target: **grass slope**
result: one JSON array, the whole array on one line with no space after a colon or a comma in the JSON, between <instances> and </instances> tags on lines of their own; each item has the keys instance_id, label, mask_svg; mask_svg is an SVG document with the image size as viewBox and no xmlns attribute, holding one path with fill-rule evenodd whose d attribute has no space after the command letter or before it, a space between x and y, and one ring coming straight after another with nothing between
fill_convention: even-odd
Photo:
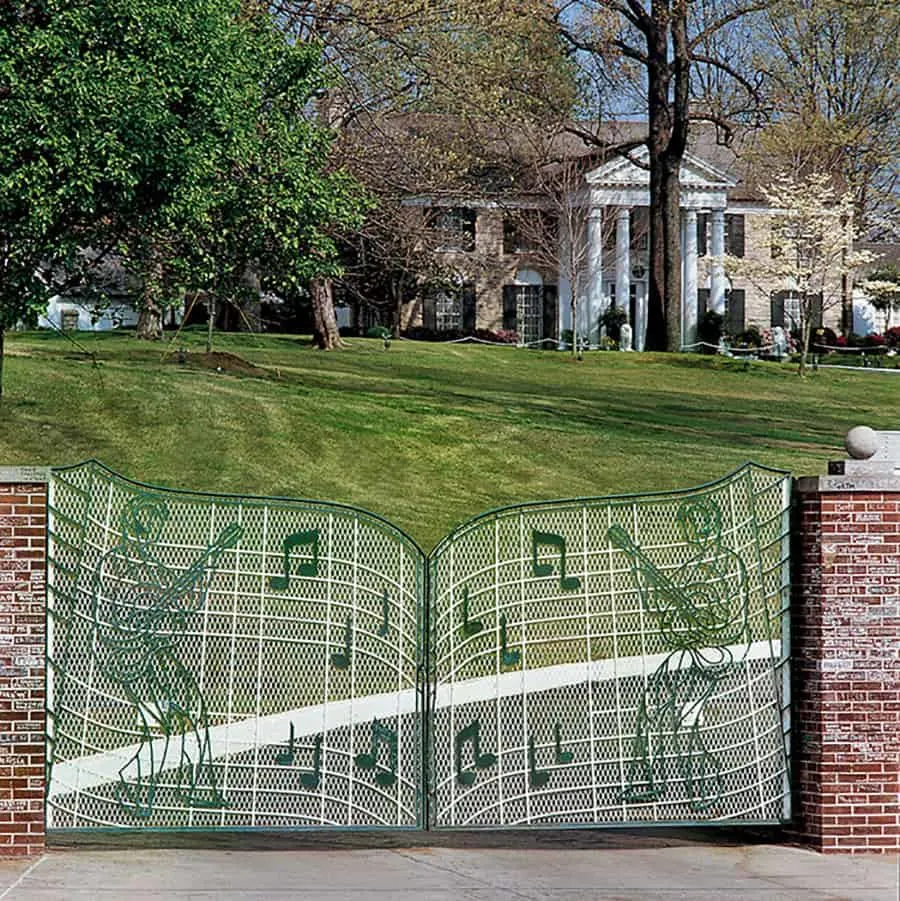
<instances>
[{"instance_id":1,"label":"grass slope","mask_svg":"<svg viewBox=\"0 0 900 901\"><path fill-rule=\"evenodd\" d=\"M843 456L842 435L856 423L885 428L895 426L900 377L887 372L822 370L801 381L792 367L763 363L745 364L713 357L592 353L579 363L566 354L494 347L396 342L385 352L380 341L354 340L346 351L320 354L292 336L220 335L216 350L240 356L249 366L224 356L204 362L201 335L183 333L178 343L190 351L185 364L163 346L143 345L127 334L78 334L78 344L95 354L96 365L66 339L46 332L8 335L4 393L0 408L0 464L68 464L93 456L131 478L168 486L235 493L298 496L355 504L387 517L429 547L454 525L491 507L522 501L687 487L716 478L749 459L802 475L823 473L826 459Z\"/></svg>"}]
</instances>

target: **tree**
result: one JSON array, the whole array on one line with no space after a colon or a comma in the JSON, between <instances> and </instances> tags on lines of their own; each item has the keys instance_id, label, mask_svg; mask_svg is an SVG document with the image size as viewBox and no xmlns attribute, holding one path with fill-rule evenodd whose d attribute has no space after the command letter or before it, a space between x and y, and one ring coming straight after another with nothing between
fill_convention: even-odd
<instances>
[{"instance_id":1,"label":"tree","mask_svg":"<svg viewBox=\"0 0 900 901\"><path fill-rule=\"evenodd\" d=\"M872 305L876 309L887 312L885 329L893 328L893 314L900 306L900 268L895 263L879 267L868 275L863 284L864 290Z\"/></svg>"},{"instance_id":2,"label":"tree","mask_svg":"<svg viewBox=\"0 0 900 901\"><path fill-rule=\"evenodd\" d=\"M403 295L403 283L431 276L422 248L420 224L399 209L406 197L427 192L437 198L473 184L464 177L485 168L484 145L496 141L504 123L520 123L552 108L570 104L573 96L572 73L560 51L544 0L531 0L515 5L499 0L445 0L424 4L416 0L276 0L277 16L285 29L302 40L316 40L336 77L317 105L324 122L339 134L339 157L376 199L361 237L367 248L360 254L360 236L347 235L347 244L357 247L356 264L362 256L373 267L381 254L405 271L390 289ZM340 342L332 317L330 279L321 279L314 292L314 309L321 347L335 346ZM453 120L458 133L448 141L447 128L429 128L439 117ZM418 124L398 128L399 118L417 116ZM427 264L415 275L408 266ZM400 233L392 237L387 231L396 226Z\"/></svg>"},{"instance_id":3,"label":"tree","mask_svg":"<svg viewBox=\"0 0 900 901\"><path fill-rule=\"evenodd\" d=\"M841 303L841 287L843 279L875 258L870 252L852 250L856 231L854 224L854 197L850 191L838 194L830 177L820 173L803 176L790 172L777 177L761 190L769 206L776 211L772 217L770 255L739 258L726 255L723 259L726 270L747 278L765 293L788 290L795 305L793 317L800 334L800 375L805 376L812 325L823 313Z\"/></svg>"},{"instance_id":4,"label":"tree","mask_svg":"<svg viewBox=\"0 0 900 901\"><path fill-rule=\"evenodd\" d=\"M147 328L153 334L163 286L178 281L188 269L209 279L249 260L266 262L282 281L338 266L331 224L351 222L358 208L350 181L343 174L324 171L329 139L303 116L312 93L321 84L317 49L288 42L263 11L243 8L237 0L50 0L2 6L0 19L0 333L78 278L85 264L95 265L115 249L125 249L145 277L145 310L153 314Z\"/></svg>"},{"instance_id":5,"label":"tree","mask_svg":"<svg viewBox=\"0 0 900 901\"><path fill-rule=\"evenodd\" d=\"M755 154L757 167L771 172L773 167L805 172L831 172L853 194L859 229L873 240L893 240L899 231L896 216L897 156L900 149L900 134L896 112L900 99L896 75L900 61L895 35L900 29L900 8L890 0L780 0L769 8L759 32L760 44L758 65L766 71L769 103L776 112L773 123L761 134L759 152ZM853 326L852 298L849 283L845 281L843 292L842 331L848 336Z\"/></svg>"},{"instance_id":6,"label":"tree","mask_svg":"<svg viewBox=\"0 0 900 901\"><path fill-rule=\"evenodd\" d=\"M757 84L742 68L740 57L741 42L731 39L738 22L770 5L768 0L708 0L698 4L683 0L573 0L559 3L555 18L561 36L582 66L594 110L603 111L627 104L630 98L640 96L647 119L647 135L643 141L618 144L605 142L596 129L572 126L580 135L609 151L630 154L637 142L647 144L650 194L648 319L647 348L653 350L678 350L681 342L680 169L688 144L690 122L696 118L714 122L729 140L733 118L751 114L758 98Z\"/></svg>"}]
</instances>

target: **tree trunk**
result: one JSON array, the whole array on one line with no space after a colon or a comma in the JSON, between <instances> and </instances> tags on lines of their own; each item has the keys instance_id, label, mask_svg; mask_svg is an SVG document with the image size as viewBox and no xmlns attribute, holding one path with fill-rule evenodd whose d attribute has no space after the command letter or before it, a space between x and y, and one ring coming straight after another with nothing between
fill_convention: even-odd
<instances>
[{"instance_id":1,"label":"tree trunk","mask_svg":"<svg viewBox=\"0 0 900 901\"><path fill-rule=\"evenodd\" d=\"M678 351L681 347L681 257L680 166L687 146L690 54L687 36L687 4L677 2L670 11L668 0L653 0L651 22L646 27L648 91L648 143L650 178L650 218L647 349L661 351Z\"/></svg>"},{"instance_id":2,"label":"tree trunk","mask_svg":"<svg viewBox=\"0 0 900 901\"><path fill-rule=\"evenodd\" d=\"M330 278L318 278L312 280L310 284L311 301L314 320L314 344L321 349L328 350L339 348L344 345L340 337L334 309L332 289L332 282Z\"/></svg>"},{"instance_id":3,"label":"tree trunk","mask_svg":"<svg viewBox=\"0 0 900 901\"><path fill-rule=\"evenodd\" d=\"M151 244L149 248L147 261L143 276L143 283L138 303L139 315L136 331L136 335L139 339L148 340L158 340L162 337L163 329L163 306L158 302L162 291L163 279L163 261L155 246Z\"/></svg>"},{"instance_id":4,"label":"tree trunk","mask_svg":"<svg viewBox=\"0 0 900 901\"><path fill-rule=\"evenodd\" d=\"M807 367L808 351L811 333L811 323L809 315L809 309L806 305L806 301L804 299L804 315L801 327L801 341L799 367L798 373L801 377L805 377L807 373Z\"/></svg>"},{"instance_id":5,"label":"tree trunk","mask_svg":"<svg viewBox=\"0 0 900 901\"><path fill-rule=\"evenodd\" d=\"M682 350L682 321L681 231L680 196L680 159L674 160L667 159L664 165L664 192L662 209L664 236L664 281L665 303L666 349L670 352Z\"/></svg>"},{"instance_id":6,"label":"tree trunk","mask_svg":"<svg viewBox=\"0 0 900 901\"><path fill-rule=\"evenodd\" d=\"M140 339L149 340L157 340L162 337L163 313L162 308L153 300L145 300L141 306L135 335Z\"/></svg>"}]
</instances>

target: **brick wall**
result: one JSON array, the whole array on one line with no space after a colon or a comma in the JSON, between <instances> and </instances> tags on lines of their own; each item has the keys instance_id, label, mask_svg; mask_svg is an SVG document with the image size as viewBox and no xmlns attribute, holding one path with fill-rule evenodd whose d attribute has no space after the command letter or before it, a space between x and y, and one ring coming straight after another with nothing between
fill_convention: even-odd
<instances>
[{"instance_id":1,"label":"brick wall","mask_svg":"<svg viewBox=\"0 0 900 901\"><path fill-rule=\"evenodd\" d=\"M794 595L792 626L795 837L819 851L900 852L900 491L884 493L822 489L821 484L829 480L803 479L799 484L794 561Z\"/></svg>"},{"instance_id":2,"label":"brick wall","mask_svg":"<svg viewBox=\"0 0 900 901\"><path fill-rule=\"evenodd\" d=\"M47 483L5 483L0 479L0 856L39 854L44 850L45 684L45 600Z\"/></svg>"}]
</instances>

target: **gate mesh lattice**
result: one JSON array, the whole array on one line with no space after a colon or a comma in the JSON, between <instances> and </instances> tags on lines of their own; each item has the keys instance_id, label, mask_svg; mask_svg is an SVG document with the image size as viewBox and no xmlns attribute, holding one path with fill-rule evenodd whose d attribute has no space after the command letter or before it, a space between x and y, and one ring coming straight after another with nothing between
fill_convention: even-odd
<instances>
[{"instance_id":1,"label":"gate mesh lattice","mask_svg":"<svg viewBox=\"0 0 900 901\"><path fill-rule=\"evenodd\" d=\"M433 664L434 824L443 826L783 820L789 813L785 647L782 642L787 604L787 480L785 475L749 465L723 481L690 492L631 498L562 502L505 509L468 523L439 545L431 559Z\"/></svg>"},{"instance_id":2,"label":"gate mesh lattice","mask_svg":"<svg viewBox=\"0 0 900 901\"><path fill-rule=\"evenodd\" d=\"M208 496L147 488L124 480L94 462L55 472L51 488L49 778L49 828L120 827L214 828L367 825L414 826L420 823L421 747L418 677L420 643L418 612L423 580L422 554L412 541L377 518L352 509L316 503Z\"/></svg>"},{"instance_id":3,"label":"gate mesh lattice","mask_svg":"<svg viewBox=\"0 0 900 901\"><path fill-rule=\"evenodd\" d=\"M473 520L447 537L427 561L415 543L388 523L353 508L310 502L205 495L142 487L93 462L55 472L51 483L48 704L48 826L52 829L426 825L423 800L428 797L428 823L437 826L778 821L789 816L787 736L787 476L750 465L721 481L694 491L629 498L576 500L504 509Z\"/></svg>"}]
</instances>

